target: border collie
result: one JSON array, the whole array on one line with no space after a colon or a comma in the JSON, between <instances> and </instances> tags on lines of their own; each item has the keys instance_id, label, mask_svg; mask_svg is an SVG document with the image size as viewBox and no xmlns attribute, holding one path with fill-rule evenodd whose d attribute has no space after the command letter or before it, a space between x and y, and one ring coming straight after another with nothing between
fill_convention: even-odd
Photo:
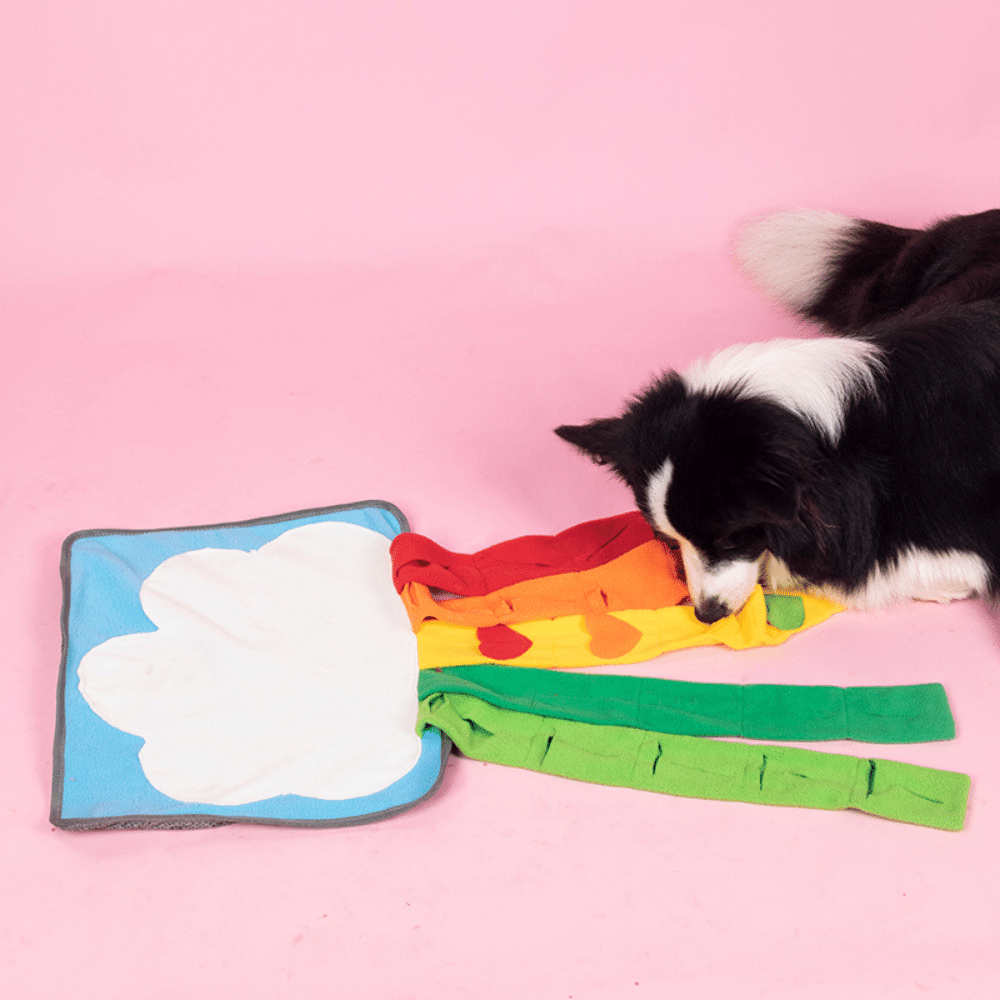
<instances>
[{"instance_id":1,"label":"border collie","mask_svg":"<svg viewBox=\"0 0 1000 1000\"><path fill-rule=\"evenodd\" d=\"M759 580L769 588L804 588L855 608L873 608L908 599L943 601L983 594L996 598L1000 582L1000 210L945 220L925 230L913 230L811 210L793 210L757 218L743 230L736 254L755 283L803 318L816 322L832 336L731 346L679 373L670 371L630 402L620 416L556 429L557 434L624 479L653 528L679 546L696 616L707 624L741 609Z\"/></svg>"}]
</instances>

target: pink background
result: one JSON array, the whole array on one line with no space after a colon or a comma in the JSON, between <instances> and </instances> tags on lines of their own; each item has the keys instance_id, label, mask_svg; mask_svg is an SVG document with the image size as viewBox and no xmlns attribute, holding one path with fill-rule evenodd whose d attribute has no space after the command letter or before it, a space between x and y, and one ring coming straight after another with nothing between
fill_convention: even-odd
<instances>
[{"instance_id":1,"label":"pink background","mask_svg":"<svg viewBox=\"0 0 1000 1000\"><path fill-rule=\"evenodd\" d=\"M995 617L977 602L842 615L776 650L681 652L637 668L662 676L719 681L872 684L943 681L960 731L953 743L884 748L835 743L830 749L970 772L974 787L966 831L948 834L859 815L696 801L580 784L454 758L436 798L380 825L327 832L235 827L196 832L66 834L47 824L59 638L59 543L73 529L207 523L377 497L399 504L416 530L466 552L521 533L548 532L629 508L626 492L550 434L553 426L609 413L656 372L728 343L796 332L795 324L742 281L729 257L739 221L770 208L809 205L911 225L998 205L1000 8L993 2L634 0L426 0L422 2L275 0L6 0L0 11L0 302L4 340L0 714L0 992L18 1000L40 997L482 998L963 998L1000 996L998 637Z\"/></svg>"}]
</instances>

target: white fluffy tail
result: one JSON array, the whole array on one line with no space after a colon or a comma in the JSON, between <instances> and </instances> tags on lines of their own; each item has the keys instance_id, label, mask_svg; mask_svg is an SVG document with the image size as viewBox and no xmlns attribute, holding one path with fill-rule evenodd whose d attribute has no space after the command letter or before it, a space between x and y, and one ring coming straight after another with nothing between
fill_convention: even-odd
<instances>
[{"instance_id":1,"label":"white fluffy tail","mask_svg":"<svg viewBox=\"0 0 1000 1000\"><path fill-rule=\"evenodd\" d=\"M737 239L736 251L739 262L750 277L768 294L796 312L805 312L821 298L844 251L850 246L852 233L861 225L860 221L828 211L808 209L797 209L773 213L753 219L744 226Z\"/></svg>"}]
</instances>

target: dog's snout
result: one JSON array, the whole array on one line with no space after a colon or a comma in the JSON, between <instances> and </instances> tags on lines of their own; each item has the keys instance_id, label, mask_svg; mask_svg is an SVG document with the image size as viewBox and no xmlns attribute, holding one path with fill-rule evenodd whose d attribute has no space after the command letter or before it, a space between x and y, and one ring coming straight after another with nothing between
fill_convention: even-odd
<instances>
[{"instance_id":1,"label":"dog's snout","mask_svg":"<svg viewBox=\"0 0 1000 1000\"><path fill-rule=\"evenodd\" d=\"M705 624L711 624L725 617L729 614L729 610L725 604L717 598L712 597L695 606L695 615L698 620Z\"/></svg>"}]
</instances>

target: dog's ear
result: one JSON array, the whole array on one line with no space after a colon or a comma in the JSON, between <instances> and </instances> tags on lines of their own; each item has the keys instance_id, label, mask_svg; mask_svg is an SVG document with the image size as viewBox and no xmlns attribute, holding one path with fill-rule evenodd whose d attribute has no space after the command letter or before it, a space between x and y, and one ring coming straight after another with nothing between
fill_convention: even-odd
<instances>
[{"instance_id":1,"label":"dog's ear","mask_svg":"<svg viewBox=\"0 0 1000 1000\"><path fill-rule=\"evenodd\" d=\"M759 479L751 483L746 491L747 504L755 517L772 524L790 524L796 520L800 508L801 484L790 476L770 477Z\"/></svg>"},{"instance_id":2,"label":"dog's ear","mask_svg":"<svg viewBox=\"0 0 1000 1000\"><path fill-rule=\"evenodd\" d=\"M557 435L576 447L596 463L601 465L612 464L617 465L620 461L622 449L624 425L622 418L602 418L580 426L562 425L554 430Z\"/></svg>"},{"instance_id":3,"label":"dog's ear","mask_svg":"<svg viewBox=\"0 0 1000 1000\"><path fill-rule=\"evenodd\" d=\"M816 458L814 442L806 435L799 441L786 432L780 445L773 442L750 466L745 492L746 501L752 512L762 520L774 524L789 525L799 517L806 487L813 480Z\"/></svg>"},{"instance_id":4,"label":"dog's ear","mask_svg":"<svg viewBox=\"0 0 1000 1000\"><path fill-rule=\"evenodd\" d=\"M816 435L800 420L784 411L765 413L757 425L756 442L752 436L746 450L747 464L744 468L744 501L753 515L768 523L779 525L790 525L800 517L805 496L816 477L821 456L818 450ZM744 423L753 431L752 420Z\"/></svg>"}]
</instances>

